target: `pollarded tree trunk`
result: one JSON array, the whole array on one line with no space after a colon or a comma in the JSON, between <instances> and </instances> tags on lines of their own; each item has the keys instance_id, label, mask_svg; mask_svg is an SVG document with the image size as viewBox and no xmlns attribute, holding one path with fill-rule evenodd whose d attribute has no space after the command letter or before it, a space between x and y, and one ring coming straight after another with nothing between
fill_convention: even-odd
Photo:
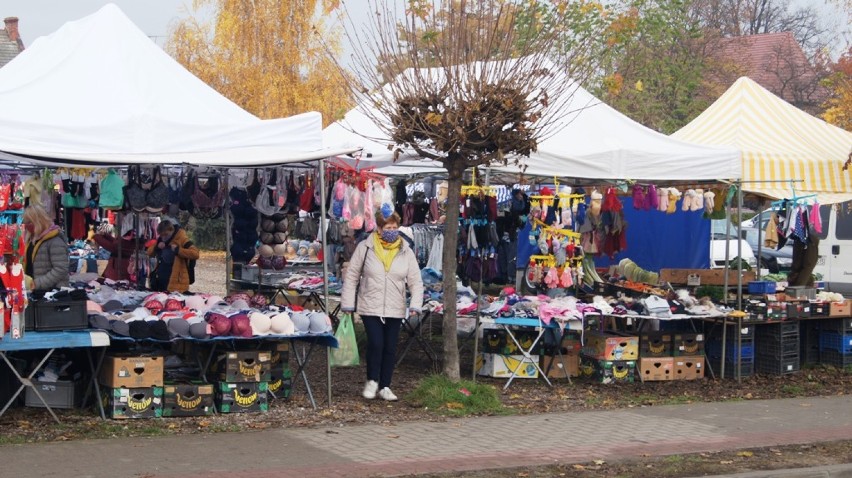
<instances>
[{"instance_id":1,"label":"pollarded tree trunk","mask_svg":"<svg viewBox=\"0 0 852 478\"><path fill-rule=\"evenodd\" d=\"M444 164L448 172L448 188L446 214L446 219L444 229L444 244L442 262L444 311L442 328L444 340L444 374L451 380L455 382L460 381L460 365L457 335L457 291L456 274L458 263L457 254L459 234L459 218L460 190L463 182L464 158L458 157L445 159Z\"/></svg>"}]
</instances>

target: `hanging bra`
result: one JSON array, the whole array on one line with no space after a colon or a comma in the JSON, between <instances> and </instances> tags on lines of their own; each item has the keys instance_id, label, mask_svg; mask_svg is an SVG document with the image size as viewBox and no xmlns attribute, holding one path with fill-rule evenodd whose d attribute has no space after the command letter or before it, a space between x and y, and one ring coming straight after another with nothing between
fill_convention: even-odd
<instances>
[{"instance_id":1,"label":"hanging bra","mask_svg":"<svg viewBox=\"0 0 852 478\"><path fill-rule=\"evenodd\" d=\"M197 218L206 219L211 219L219 217L221 215L225 197L224 191L220 186L218 177L212 175L207 182L208 189L216 191L211 197L202 187L197 178L195 180L195 191L192 196L192 201L195 207L193 213Z\"/></svg>"}]
</instances>

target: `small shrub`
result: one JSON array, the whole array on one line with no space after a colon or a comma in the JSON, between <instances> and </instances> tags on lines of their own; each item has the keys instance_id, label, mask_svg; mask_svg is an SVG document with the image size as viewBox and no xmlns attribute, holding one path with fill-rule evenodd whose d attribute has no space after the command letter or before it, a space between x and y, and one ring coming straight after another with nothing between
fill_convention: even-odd
<instances>
[{"instance_id":1,"label":"small shrub","mask_svg":"<svg viewBox=\"0 0 852 478\"><path fill-rule=\"evenodd\" d=\"M457 383L451 381L443 375L431 375L423 380L420 384L406 399L414 405L424 407L445 415L456 416L479 415L500 415L512 413L509 409L504 408L497 391L492 385L480 384L467 380L462 380Z\"/></svg>"}]
</instances>

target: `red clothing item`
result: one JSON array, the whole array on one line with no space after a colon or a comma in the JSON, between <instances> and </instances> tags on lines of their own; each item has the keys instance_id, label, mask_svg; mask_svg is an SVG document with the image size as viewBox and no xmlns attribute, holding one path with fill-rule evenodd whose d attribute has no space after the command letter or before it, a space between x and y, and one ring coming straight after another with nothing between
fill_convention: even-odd
<instances>
[{"instance_id":1,"label":"red clothing item","mask_svg":"<svg viewBox=\"0 0 852 478\"><path fill-rule=\"evenodd\" d=\"M128 271L132 255L136 252L136 241L129 239L121 239L121 254L119 258L118 250L119 240L110 236L100 234L96 234L93 239L99 246L104 248L110 252L110 258L103 273L103 277L113 280L118 280L129 279Z\"/></svg>"}]
</instances>

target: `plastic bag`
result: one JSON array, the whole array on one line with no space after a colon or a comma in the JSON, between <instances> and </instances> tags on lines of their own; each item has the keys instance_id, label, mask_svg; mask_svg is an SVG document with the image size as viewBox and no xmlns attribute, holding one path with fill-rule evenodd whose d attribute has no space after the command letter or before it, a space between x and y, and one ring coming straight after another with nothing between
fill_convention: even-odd
<instances>
[{"instance_id":1,"label":"plastic bag","mask_svg":"<svg viewBox=\"0 0 852 478\"><path fill-rule=\"evenodd\" d=\"M358 347L353 324L351 313L343 313L335 335L338 342L338 349L330 349L330 365L334 367L358 366L360 362Z\"/></svg>"}]
</instances>

